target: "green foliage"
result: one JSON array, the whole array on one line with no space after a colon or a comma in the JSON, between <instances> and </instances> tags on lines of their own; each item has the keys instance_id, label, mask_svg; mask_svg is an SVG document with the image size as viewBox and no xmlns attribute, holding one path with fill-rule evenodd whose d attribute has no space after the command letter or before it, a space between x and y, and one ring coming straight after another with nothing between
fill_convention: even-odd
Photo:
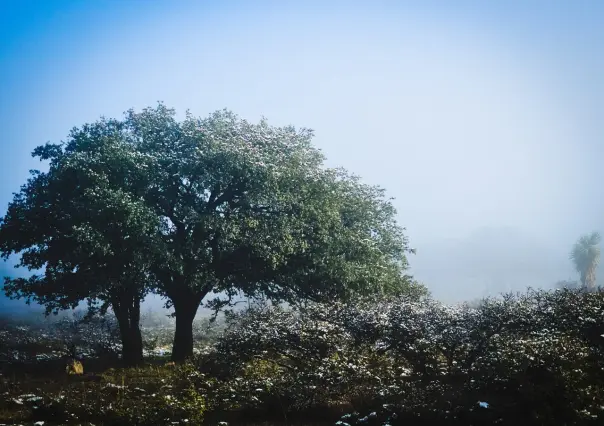
<instances>
[{"instance_id":1,"label":"green foliage","mask_svg":"<svg viewBox=\"0 0 604 426\"><path fill-rule=\"evenodd\" d=\"M206 400L194 389L191 377L195 373L185 366L172 368L152 367L143 369L123 370L113 371L103 375L102 399L94 410L89 410L96 416L100 416L115 424L161 424L178 419L181 423L201 424L206 408ZM110 401L117 401L113 404L106 404Z\"/></svg>"},{"instance_id":2,"label":"green foliage","mask_svg":"<svg viewBox=\"0 0 604 426\"><path fill-rule=\"evenodd\" d=\"M150 368L132 370L126 369L114 370L102 375L102 380L93 382L82 379L73 379L57 393L36 392L34 404L28 404L34 418L44 421L79 424L96 423L101 421L106 425L139 425L186 424L201 425L206 409L206 400L193 388L186 372L178 369ZM18 397L13 400L23 405L25 397Z\"/></svg>"},{"instance_id":3,"label":"green foliage","mask_svg":"<svg viewBox=\"0 0 604 426\"><path fill-rule=\"evenodd\" d=\"M395 210L382 188L363 184L359 178L342 169L325 168L323 154L311 144L312 130L269 126L265 120L253 125L228 111L218 111L203 119L186 114L184 121L176 121L175 112L160 103L157 107L128 112L123 120L105 119L73 129L65 143L38 147L33 155L50 162L49 173L32 172L33 176L16 196L0 226L0 251L4 257L20 252L22 265L33 271L45 267L44 275L6 280L5 288L8 296L29 298L45 305L49 311L72 307L82 300L103 302L101 310L111 304L118 313L151 290L167 297L168 305L173 305L177 319L174 356L181 360L192 351L190 326L200 302L211 292L227 296L209 302L217 310L229 304L238 292L250 297L261 296L294 304L304 300L331 300L360 295L422 291L406 274L408 242L395 220Z\"/></svg>"},{"instance_id":4,"label":"green foliage","mask_svg":"<svg viewBox=\"0 0 604 426\"><path fill-rule=\"evenodd\" d=\"M159 424L188 420L188 424L214 423L225 420L237 425L253 419L276 422L315 418L349 424L443 424L544 425L549 424L596 425L604 404L604 293L565 289L553 291L531 291L527 293L487 299L476 305L446 306L426 298L416 299L407 296L359 299L352 302L312 303L292 309L258 303L247 310L231 314L211 350L199 356L194 363L182 365L151 365L136 369L108 369L94 381L65 376L55 389L39 380L28 385L27 380L10 382L9 374L0 375L0 390L15 420L31 414L35 419L62 423ZM92 360L83 360L85 371L96 371ZM19 330L12 330L13 339L19 336Z\"/></svg>"},{"instance_id":5,"label":"green foliage","mask_svg":"<svg viewBox=\"0 0 604 426\"><path fill-rule=\"evenodd\" d=\"M88 299L92 305L96 298L107 303L116 286L133 285L138 298L144 296L147 278L143 275L140 252L136 250L153 227L153 219L141 204L134 202L132 192L123 186L136 178L131 170L136 162L134 158L128 165L121 164L127 156L120 150L124 149L115 139L120 127L118 122L103 120L95 125L72 130L68 145L48 145L35 149L33 155L50 161L48 174L32 170L32 176L15 196L0 227L0 251L5 258L14 253L21 254L20 266L33 270L45 269L44 275L34 275L27 279L6 279L5 290L9 296L32 299L46 306L49 312L76 306L80 301ZM102 172L108 168L112 170L112 174Z\"/></svg>"},{"instance_id":6,"label":"green foliage","mask_svg":"<svg viewBox=\"0 0 604 426\"><path fill-rule=\"evenodd\" d=\"M181 124L175 120L173 111L160 104L156 109L145 109L139 114L129 111L126 122L137 150L148 157L147 191L144 197L146 205L154 210L162 226L158 235L161 257L154 267L161 280L160 290L172 300L179 298L179 289L173 282L180 282L202 298L208 291L225 292L230 296L239 290L248 296L265 295L274 300L296 301L301 297L323 298L350 290L371 290L401 278L399 273L406 265L407 242L394 220L395 211L380 188L365 185L343 170L334 170L323 167L323 155L311 145L312 131L304 129L270 127L265 120L253 125L227 111L219 111L202 120L188 115Z\"/></svg>"}]
</instances>

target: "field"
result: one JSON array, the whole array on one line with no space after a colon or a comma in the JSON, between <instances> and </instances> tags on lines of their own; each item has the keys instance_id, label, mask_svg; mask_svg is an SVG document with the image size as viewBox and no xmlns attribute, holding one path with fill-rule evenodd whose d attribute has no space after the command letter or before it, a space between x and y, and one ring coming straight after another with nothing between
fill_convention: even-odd
<instances>
[{"instance_id":1,"label":"field","mask_svg":"<svg viewBox=\"0 0 604 426\"><path fill-rule=\"evenodd\" d=\"M122 368L119 357L120 349L119 331L112 317L85 320L82 310L57 317L0 318L0 425L59 425L64 424L87 425L152 424L197 424L201 417L195 419L195 411L205 415L208 424L220 424L226 416L234 420L228 424L236 424L241 420L237 414L223 415L219 412L207 414L205 401L187 397L181 398L194 377L193 365L176 366L169 362L174 321L164 315L150 312L143 316L142 326L145 348L145 365L139 368ZM196 354L207 353L221 328L220 322L212 323L205 317L195 322ZM66 368L74 358L81 359L85 374L70 374ZM292 423L280 414L271 420L271 424Z\"/></svg>"},{"instance_id":2,"label":"field","mask_svg":"<svg viewBox=\"0 0 604 426\"><path fill-rule=\"evenodd\" d=\"M523 294L485 300L475 306L447 306L428 299L421 302L395 299L309 305L295 310L259 304L212 323L206 318L197 319L195 330L195 357L182 366L168 362L174 323L160 315L146 314L142 322L146 363L138 368L121 368L119 334L111 316L84 319L81 313L46 319L2 320L0 327L0 424L23 425L216 425L220 424L311 425L492 425L584 425L598 424L604 408L603 361L604 337L603 294L566 290ZM75 358L83 362L83 374L75 374L65 366Z\"/></svg>"}]
</instances>

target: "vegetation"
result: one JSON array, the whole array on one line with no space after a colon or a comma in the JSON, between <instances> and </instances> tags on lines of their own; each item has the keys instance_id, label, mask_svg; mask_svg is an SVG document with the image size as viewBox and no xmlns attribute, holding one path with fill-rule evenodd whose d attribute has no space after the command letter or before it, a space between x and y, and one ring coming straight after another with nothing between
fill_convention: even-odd
<instances>
[{"instance_id":1,"label":"vegetation","mask_svg":"<svg viewBox=\"0 0 604 426\"><path fill-rule=\"evenodd\" d=\"M600 250L598 246L601 240L600 233L594 232L589 235L582 236L573 247L570 257L574 264L577 271L580 275L580 279L582 286L592 290L596 287L596 269L599 264L600 256Z\"/></svg>"},{"instance_id":2,"label":"vegetation","mask_svg":"<svg viewBox=\"0 0 604 426\"><path fill-rule=\"evenodd\" d=\"M17 424L140 425L282 423L356 425L491 425L596 425L604 410L604 291L596 287L595 272L600 257L598 233L582 237L570 253L582 282L561 281L553 291L532 290L450 307L432 299L425 288L406 274L409 244L382 189L367 185L344 170L324 167L322 154L311 145L312 131L249 123L224 110L200 120L189 115L177 122L175 112L161 104L138 113L130 110L123 121L106 119L74 129L65 143L38 147L33 155L50 162L48 172L35 171L10 204L0 224L0 252L4 258L18 254L21 266L35 272L29 278L5 278L6 295L45 305L47 315L39 321L0 320L0 421ZM163 296L175 312L171 318L140 314L141 301L149 292ZM202 303L216 311L212 318L195 319ZM232 310L237 295L248 299L245 309ZM68 316L65 311L87 301L87 309Z\"/></svg>"},{"instance_id":3,"label":"vegetation","mask_svg":"<svg viewBox=\"0 0 604 426\"><path fill-rule=\"evenodd\" d=\"M4 421L23 422L43 421L47 424L199 424L271 422L275 424L295 422L349 425L374 424L470 424L583 425L596 424L604 406L604 291L565 290L535 291L484 300L476 307L444 305L428 298L389 297L334 303L312 303L290 310L262 302L226 316L220 324L214 323L212 332L196 337L196 356L183 365L169 365L167 356L148 353L146 366L135 368L117 368L107 352L91 350L96 341L108 340L110 329L86 318L73 322L89 328L84 335L73 332L84 368L84 375L67 375L61 362L72 357L64 343L64 323L43 326L4 324L0 337L3 348L1 385ZM147 345L157 341L158 324L142 330Z\"/></svg>"},{"instance_id":4,"label":"vegetation","mask_svg":"<svg viewBox=\"0 0 604 426\"><path fill-rule=\"evenodd\" d=\"M0 226L0 251L4 257L21 253L20 266L45 272L28 278L6 279L5 288L10 297L33 299L51 311L71 307L86 299L91 306L101 301L101 312L111 307L118 319L127 363L134 366L141 360L142 350L139 326L140 301L150 290L166 297L176 317L173 359L180 362L193 354L192 323L201 302L212 293L227 296L209 301L216 310L228 305L238 293L251 297L263 295L276 302L298 303L307 300L326 300L364 294L405 291L414 285L406 274L408 242L394 219L396 212L382 189L364 184L344 170L324 168L322 154L311 145L312 131L271 127L264 120L255 126L226 111L219 111L202 120L187 114L183 122L176 121L175 112L161 104L138 113L130 110L123 121L106 119L73 130L65 144L40 146L32 154L51 163L48 173L35 172L14 198Z\"/></svg>"}]
</instances>

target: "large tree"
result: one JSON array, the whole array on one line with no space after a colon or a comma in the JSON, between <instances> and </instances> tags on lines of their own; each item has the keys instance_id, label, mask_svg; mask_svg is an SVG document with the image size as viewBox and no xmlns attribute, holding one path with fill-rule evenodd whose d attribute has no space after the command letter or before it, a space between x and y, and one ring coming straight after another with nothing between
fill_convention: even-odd
<instances>
[{"instance_id":1,"label":"large tree","mask_svg":"<svg viewBox=\"0 0 604 426\"><path fill-rule=\"evenodd\" d=\"M265 120L253 125L227 111L219 111L202 120L188 115L179 123L174 111L160 104L155 108L148 108L139 113L130 110L123 121L103 121L72 132L72 141L57 149L82 176L83 186L89 194L109 186L114 193L121 192L129 210L145 212L137 216L149 227L123 226L137 243L136 251L144 254L157 292L166 297L177 318L172 359L180 362L193 353L192 322L201 303L211 293L222 294L226 299L217 301L213 306L219 308L238 292L249 296L264 295L275 301L323 300L357 294L401 291L410 287L411 281L406 275L408 242L394 219L395 211L382 189L364 184L343 170L325 168L323 155L311 143L311 130L269 126ZM107 243L114 253L121 252L125 257L130 248L120 249L118 238ZM103 222L93 219L86 226L102 233ZM156 230L151 237L146 232L150 227Z\"/></svg>"},{"instance_id":2,"label":"large tree","mask_svg":"<svg viewBox=\"0 0 604 426\"><path fill-rule=\"evenodd\" d=\"M173 353L174 360L181 360L192 354L192 322L199 305L210 292L234 293L241 290L247 295L263 294L274 300L294 303L299 300L342 297L351 292L375 292L391 285L408 285L403 273L406 266L407 241L394 219L395 211L382 189L366 185L344 171L325 168L323 155L311 143L311 130L269 126L265 120L253 125L227 111L219 111L204 119L197 119L188 114L182 122L176 121L174 111L160 104L156 109L144 109L140 114L130 111L126 120L134 143L152 159L146 204L153 208L164 225L160 233L162 260L155 265L154 271L161 282L160 290L175 307L176 329Z\"/></svg>"},{"instance_id":3,"label":"large tree","mask_svg":"<svg viewBox=\"0 0 604 426\"><path fill-rule=\"evenodd\" d=\"M599 244L601 240L600 234L596 232L592 232L591 234L581 236L574 246L571 252L570 257L577 271L580 275L580 279L582 286L590 290L595 289L596 283L596 271L600 258L600 251Z\"/></svg>"}]
</instances>

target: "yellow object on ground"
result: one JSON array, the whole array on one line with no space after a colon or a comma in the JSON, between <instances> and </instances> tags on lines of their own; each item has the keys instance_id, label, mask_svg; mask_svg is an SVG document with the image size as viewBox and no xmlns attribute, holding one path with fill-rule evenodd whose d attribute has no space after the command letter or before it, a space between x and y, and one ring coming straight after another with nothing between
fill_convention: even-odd
<instances>
[{"instance_id":1,"label":"yellow object on ground","mask_svg":"<svg viewBox=\"0 0 604 426\"><path fill-rule=\"evenodd\" d=\"M84 371L82 362L75 360L71 360L66 366L66 370L67 374L74 375L82 375Z\"/></svg>"}]
</instances>

